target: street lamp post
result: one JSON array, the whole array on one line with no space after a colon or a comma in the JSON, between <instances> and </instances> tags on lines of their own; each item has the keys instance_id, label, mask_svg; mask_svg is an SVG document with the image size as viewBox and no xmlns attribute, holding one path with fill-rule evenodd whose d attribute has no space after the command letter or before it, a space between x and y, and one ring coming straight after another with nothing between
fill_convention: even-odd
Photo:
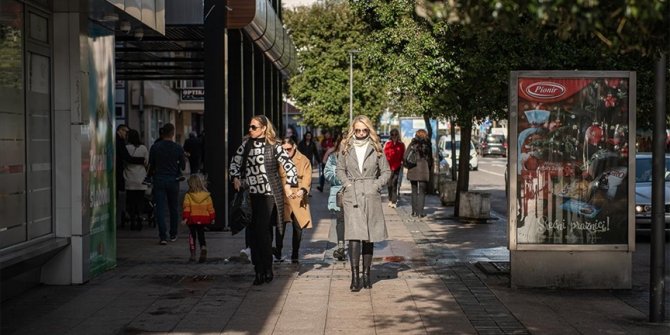
<instances>
[{"instance_id":1,"label":"street lamp post","mask_svg":"<svg viewBox=\"0 0 670 335\"><path fill-rule=\"evenodd\" d=\"M349 77L350 85L350 93L349 91L350 99L350 109L349 113L350 119L350 123L352 122L353 118L353 54L358 52L359 54L360 50L350 50L349 53L350 62L349 71L350 79Z\"/></svg>"}]
</instances>

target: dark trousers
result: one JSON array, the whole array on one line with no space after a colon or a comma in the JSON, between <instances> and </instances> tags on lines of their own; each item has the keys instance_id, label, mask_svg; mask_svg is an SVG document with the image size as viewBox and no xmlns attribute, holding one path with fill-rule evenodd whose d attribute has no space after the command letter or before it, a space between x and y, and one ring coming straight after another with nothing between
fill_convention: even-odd
<instances>
[{"instance_id":1,"label":"dark trousers","mask_svg":"<svg viewBox=\"0 0 670 335\"><path fill-rule=\"evenodd\" d=\"M144 202L145 202L144 198L145 190L126 190L126 210L132 221L133 220L137 220L140 215L144 212Z\"/></svg>"},{"instance_id":2,"label":"dark trousers","mask_svg":"<svg viewBox=\"0 0 670 335\"><path fill-rule=\"evenodd\" d=\"M191 156L189 159L189 161L190 173L193 174L198 173L200 169L200 161L199 157L195 157Z\"/></svg>"},{"instance_id":3,"label":"dark trousers","mask_svg":"<svg viewBox=\"0 0 670 335\"><path fill-rule=\"evenodd\" d=\"M206 246L204 225L191 224L193 225L188 225L190 232L188 240L189 244L189 249L193 252L196 248L196 237L201 248Z\"/></svg>"},{"instance_id":4,"label":"dark trousers","mask_svg":"<svg viewBox=\"0 0 670 335\"><path fill-rule=\"evenodd\" d=\"M427 181L411 181L411 196L412 212L416 215L421 216L425 215L424 209L425 203L425 198L427 187Z\"/></svg>"},{"instance_id":5,"label":"dark trousers","mask_svg":"<svg viewBox=\"0 0 670 335\"><path fill-rule=\"evenodd\" d=\"M251 194L250 196L252 211L252 223L246 228L250 236L250 245L252 261L256 273L272 273L272 246L273 226L276 222L277 218L277 209L272 195L267 196L265 195Z\"/></svg>"},{"instance_id":6,"label":"dark trousers","mask_svg":"<svg viewBox=\"0 0 670 335\"><path fill-rule=\"evenodd\" d=\"M319 164L319 188L320 186L322 191L323 190L323 186L326 185L326 175L323 174L323 171L325 167L324 164L320 163Z\"/></svg>"},{"instance_id":7,"label":"dark trousers","mask_svg":"<svg viewBox=\"0 0 670 335\"><path fill-rule=\"evenodd\" d=\"M126 202L125 200L127 196L126 195L125 191L121 191L117 190L116 195L116 225L120 227L121 226L123 226L126 212Z\"/></svg>"},{"instance_id":8,"label":"dark trousers","mask_svg":"<svg viewBox=\"0 0 670 335\"><path fill-rule=\"evenodd\" d=\"M170 237L176 237L178 230L179 219L178 208L179 184L175 177L159 176L154 176L153 181L153 195L156 206L156 214L159 231L159 238L162 240L167 240L167 230L165 216L165 211L169 209L169 217L170 221L169 232Z\"/></svg>"},{"instance_id":9,"label":"dark trousers","mask_svg":"<svg viewBox=\"0 0 670 335\"><path fill-rule=\"evenodd\" d=\"M338 242L344 242L344 212L341 208L340 211L335 211L336 221L336 233L338 244L340 243Z\"/></svg>"},{"instance_id":10,"label":"dark trousers","mask_svg":"<svg viewBox=\"0 0 670 335\"><path fill-rule=\"evenodd\" d=\"M302 229L298 223L294 215L292 213L291 217L292 221L292 250L291 259L297 259L299 254L299 249L302 237ZM282 223L275 228L275 245L280 255L283 248L283 242L285 234L286 227L286 223Z\"/></svg>"},{"instance_id":11,"label":"dark trousers","mask_svg":"<svg viewBox=\"0 0 670 335\"><path fill-rule=\"evenodd\" d=\"M395 204L398 200L398 191L399 183L398 183L400 171L402 169L398 169L393 171L392 170L392 174L388 182L388 187L389 201Z\"/></svg>"}]
</instances>

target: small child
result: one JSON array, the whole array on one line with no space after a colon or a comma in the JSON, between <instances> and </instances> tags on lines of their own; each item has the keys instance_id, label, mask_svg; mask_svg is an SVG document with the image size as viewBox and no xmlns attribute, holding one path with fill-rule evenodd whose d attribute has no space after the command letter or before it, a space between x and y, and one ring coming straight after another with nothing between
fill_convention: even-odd
<instances>
[{"instance_id":1,"label":"small child","mask_svg":"<svg viewBox=\"0 0 670 335\"><path fill-rule=\"evenodd\" d=\"M199 259L199 263L205 262L207 257L207 251L204 233L204 225L210 224L214 224L215 214L213 204L210 194L206 188L204 179L198 174L194 174L189 177L187 182L189 189L184 198L183 205L182 224L187 224L190 230L189 239L190 256L189 261L195 261L196 239L196 235L200 244L201 250Z\"/></svg>"}]
</instances>

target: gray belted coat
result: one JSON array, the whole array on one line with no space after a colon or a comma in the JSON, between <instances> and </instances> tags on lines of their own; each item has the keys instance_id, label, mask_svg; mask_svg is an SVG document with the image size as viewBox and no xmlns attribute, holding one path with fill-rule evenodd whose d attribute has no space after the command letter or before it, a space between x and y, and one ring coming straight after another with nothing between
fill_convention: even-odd
<instances>
[{"instance_id":1,"label":"gray belted coat","mask_svg":"<svg viewBox=\"0 0 670 335\"><path fill-rule=\"evenodd\" d=\"M345 240L361 240L373 242L384 241L388 236L383 211L381 197L381 189L386 185L391 173L388 163L384 154L378 154L372 145L368 145L363 166L363 171L359 171L357 155L354 148L345 153L338 153L336 173L337 177L344 186L343 206L345 227Z\"/></svg>"}]
</instances>

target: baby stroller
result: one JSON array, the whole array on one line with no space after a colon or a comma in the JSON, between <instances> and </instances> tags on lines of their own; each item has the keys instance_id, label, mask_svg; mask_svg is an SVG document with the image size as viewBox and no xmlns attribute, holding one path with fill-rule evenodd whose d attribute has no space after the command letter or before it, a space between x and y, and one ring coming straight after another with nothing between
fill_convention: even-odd
<instances>
[{"instance_id":1,"label":"baby stroller","mask_svg":"<svg viewBox=\"0 0 670 335\"><path fill-rule=\"evenodd\" d=\"M145 223L150 227L154 227L156 226L154 210L155 205L152 198L151 187L149 187L137 201L140 201L141 205L136 208L138 211L138 215L136 218L130 217L132 216L126 205L121 215L121 226L123 227L127 224L131 226L131 230L141 230Z\"/></svg>"}]
</instances>

